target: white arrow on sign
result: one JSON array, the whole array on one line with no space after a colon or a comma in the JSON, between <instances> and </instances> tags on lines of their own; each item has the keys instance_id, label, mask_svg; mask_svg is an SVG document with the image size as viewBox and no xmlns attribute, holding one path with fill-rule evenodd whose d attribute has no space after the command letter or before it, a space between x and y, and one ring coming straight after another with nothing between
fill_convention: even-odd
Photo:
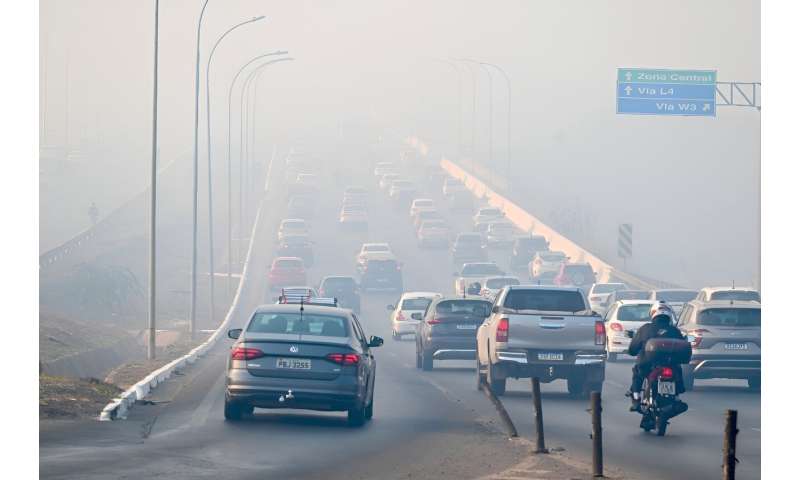
<instances>
[{"instance_id":1,"label":"white arrow on sign","mask_svg":"<svg viewBox=\"0 0 800 480\"><path fill-rule=\"evenodd\" d=\"M632 77L632 73L630 72L626 72L626 75L625 73L626 80L630 81Z\"/></svg>"},{"instance_id":2,"label":"white arrow on sign","mask_svg":"<svg viewBox=\"0 0 800 480\"><path fill-rule=\"evenodd\" d=\"M629 86L626 86L624 90L625 90L626 94L626 95L630 95L632 90L633 89Z\"/></svg>"},{"instance_id":3,"label":"white arrow on sign","mask_svg":"<svg viewBox=\"0 0 800 480\"><path fill-rule=\"evenodd\" d=\"M703 111L709 111L710 109L710 104L706 103L703 106Z\"/></svg>"}]
</instances>

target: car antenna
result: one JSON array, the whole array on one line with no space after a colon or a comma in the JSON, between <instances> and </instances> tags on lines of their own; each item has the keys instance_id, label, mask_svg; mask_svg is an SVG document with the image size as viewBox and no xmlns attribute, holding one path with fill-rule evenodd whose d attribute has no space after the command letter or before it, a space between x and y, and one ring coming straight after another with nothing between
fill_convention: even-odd
<instances>
[{"instance_id":1,"label":"car antenna","mask_svg":"<svg viewBox=\"0 0 800 480\"><path fill-rule=\"evenodd\" d=\"M464 282L464 284L462 286L462 298L466 299L466 282Z\"/></svg>"},{"instance_id":2,"label":"car antenna","mask_svg":"<svg viewBox=\"0 0 800 480\"><path fill-rule=\"evenodd\" d=\"M735 280L736 279L732 280L732 289L734 289L734 291L736 287L735 286Z\"/></svg>"}]
</instances>

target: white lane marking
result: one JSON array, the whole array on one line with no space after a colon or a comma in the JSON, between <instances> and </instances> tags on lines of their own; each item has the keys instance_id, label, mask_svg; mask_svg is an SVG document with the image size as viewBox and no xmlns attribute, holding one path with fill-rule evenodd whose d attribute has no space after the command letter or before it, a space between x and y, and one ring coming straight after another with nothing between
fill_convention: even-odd
<instances>
[{"instance_id":1,"label":"white lane marking","mask_svg":"<svg viewBox=\"0 0 800 480\"><path fill-rule=\"evenodd\" d=\"M387 352L389 356L393 357L397 357L397 354L393 352Z\"/></svg>"},{"instance_id":2,"label":"white lane marking","mask_svg":"<svg viewBox=\"0 0 800 480\"><path fill-rule=\"evenodd\" d=\"M220 392L223 390L225 378L225 374L221 373L218 378L205 396L200 404L193 413L190 425L193 427L199 427L205 425L210 415L215 402L220 398Z\"/></svg>"},{"instance_id":3,"label":"white lane marking","mask_svg":"<svg viewBox=\"0 0 800 480\"><path fill-rule=\"evenodd\" d=\"M610 380L606 379L605 382L606 383L615 387L628 390L627 389L628 387L612 380Z\"/></svg>"}]
</instances>

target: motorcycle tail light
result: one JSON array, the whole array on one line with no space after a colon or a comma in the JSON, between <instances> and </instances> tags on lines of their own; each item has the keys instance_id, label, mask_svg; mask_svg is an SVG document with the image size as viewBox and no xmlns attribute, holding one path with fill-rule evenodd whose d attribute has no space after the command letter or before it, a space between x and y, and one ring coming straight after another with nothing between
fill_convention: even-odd
<instances>
[{"instance_id":1,"label":"motorcycle tail light","mask_svg":"<svg viewBox=\"0 0 800 480\"><path fill-rule=\"evenodd\" d=\"M663 379L672 379L674 375L674 370L670 367L662 367L660 372L659 377Z\"/></svg>"}]
</instances>

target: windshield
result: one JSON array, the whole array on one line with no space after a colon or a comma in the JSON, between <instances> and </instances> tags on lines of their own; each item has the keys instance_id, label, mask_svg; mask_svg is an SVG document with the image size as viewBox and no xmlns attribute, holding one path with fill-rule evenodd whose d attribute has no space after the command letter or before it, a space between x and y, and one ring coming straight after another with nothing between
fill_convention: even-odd
<instances>
[{"instance_id":1,"label":"windshield","mask_svg":"<svg viewBox=\"0 0 800 480\"><path fill-rule=\"evenodd\" d=\"M493 278L486 281L486 287L492 289L499 289L507 285L519 285L520 283L518 279L514 278Z\"/></svg>"},{"instance_id":2,"label":"windshield","mask_svg":"<svg viewBox=\"0 0 800 480\"><path fill-rule=\"evenodd\" d=\"M539 290L511 289L506 296L503 307L519 310L560 311L576 313L586 310L583 298L580 292L576 291L560 290Z\"/></svg>"},{"instance_id":3,"label":"windshield","mask_svg":"<svg viewBox=\"0 0 800 480\"><path fill-rule=\"evenodd\" d=\"M302 260L296 259L279 259L274 261L274 267L279 268L300 268L302 265Z\"/></svg>"},{"instance_id":4,"label":"windshield","mask_svg":"<svg viewBox=\"0 0 800 480\"><path fill-rule=\"evenodd\" d=\"M624 289L626 285L620 284L596 284L592 291L594 293L601 294L610 293L615 291Z\"/></svg>"},{"instance_id":5,"label":"windshield","mask_svg":"<svg viewBox=\"0 0 800 480\"><path fill-rule=\"evenodd\" d=\"M580 275L589 276L593 275L593 271L591 267L587 265L567 265L565 268L565 273L570 276L578 276Z\"/></svg>"},{"instance_id":6,"label":"windshield","mask_svg":"<svg viewBox=\"0 0 800 480\"><path fill-rule=\"evenodd\" d=\"M462 271L462 276L486 276L491 275L502 274L502 272L496 264L465 264Z\"/></svg>"},{"instance_id":7,"label":"windshield","mask_svg":"<svg viewBox=\"0 0 800 480\"><path fill-rule=\"evenodd\" d=\"M693 300L697 295L697 291L656 291L656 300L662 300L669 303L684 303Z\"/></svg>"},{"instance_id":8,"label":"windshield","mask_svg":"<svg viewBox=\"0 0 800 480\"><path fill-rule=\"evenodd\" d=\"M322 288L329 291L332 290L354 290L356 287L356 283L354 278L348 277L339 277L337 278L329 278L323 281Z\"/></svg>"},{"instance_id":9,"label":"windshield","mask_svg":"<svg viewBox=\"0 0 800 480\"><path fill-rule=\"evenodd\" d=\"M715 326L742 327L761 327L761 309L735 308L714 308L700 311L697 318L698 325Z\"/></svg>"},{"instance_id":10,"label":"windshield","mask_svg":"<svg viewBox=\"0 0 800 480\"><path fill-rule=\"evenodd\" d=\"M615 296L616 300L647 300L649 297L649 292L645 291L626 290L616 291Z\"/></svg>"},{"instance_id":11,"label":"windshield","mask_svg":"<svg viewBox=\"0 0 800 480\"><path fill-rule=\"evenodd\" d=\"M456 300L450 300L439 302L436 306L436 313L444 315L464 315L475 316L484 318L489 316L491 312L491 303L483 300L475 300L460 299Z\"/></svg>"},{"instance_id":12,"label":"windshield","mask_svg":"<svg viewBox=\"0 0 800 480\"><path fill-rule=\"evenodd\" d=\"M472 244L479 244L482 242L482 238L478 235L460 235L457 239L457 243Z\"/></svg>"},{"instance_id":13,"label":"windshield","mask_svg":"<svg viewBox=\"0 0 800 480\"><path fill-rule=\"evenodd\" d=\"M347 317L304 313L301 317L300 313L280 313L255 313L246 331L256 333L291 334L298 334L314 336L348 337L348 321Z\"/></svg>"},{"instance_id":14,"label":"windshield","mask_svg":"<svg viewBox=\"0 0 800 480\"><path fill-rule=\"evenodd\" d=\"M445 228L446 226L444 221L440 220L431 220L423 222L422 227L423 229L438 228Z\"/></svg>"},{"instance_id":15,"label":"windshield","mask_svg":"<svg viewBox=\"0 0 800 480\"><path fill-rule=\"evenodd\" d=\"M363 251L366 252L386 252L390 251L388 245L379 245L375 244L377 245L366 245L363 247Z\"/></svg>"},{"instance_id":16,"label":"windshield","mask_svg":"<svg viewBox=\"0 0 800 480\"><path fill-rule=\"evenodd\" d=\"M649 313L651 306L650 304L639 304L635 305L624 305L619 308L616 315L618 321L632 321L643 322L650 321L650 317Z\"/></svg>"},{"instance_id":17,"label":"windshield","mask_svg":"<svg viewBox=\"0 0 800 480\"><path fill-rule=\"evenodd\" d=\"M407 298L402 301L401 306L401 310L425 310L432 301L430 298Z\"/></svg>"},{"instance_id":18,"label":"windshield","mask_svg":"<svg viewBox=\"0 0 800 480\"><path fill-rule=\"evenodd\" d=\"M759 292L754 291L732 290L727 291L718 291L712 293L710 299L713 300L723 300L746 301L755 301L760 302L761 300Z\"/></svg>"}]
</instances>

